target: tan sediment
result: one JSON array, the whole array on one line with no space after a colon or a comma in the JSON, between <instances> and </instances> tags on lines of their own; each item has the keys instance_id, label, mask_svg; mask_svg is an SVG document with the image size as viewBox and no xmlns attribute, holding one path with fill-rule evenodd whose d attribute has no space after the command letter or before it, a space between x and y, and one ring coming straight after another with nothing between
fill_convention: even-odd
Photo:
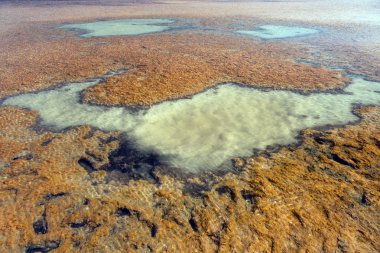
<instances>
[{"instance_id":1,"label":"tan sediment","mask_svg":"<svg viewBox=\"0 0 380 253\"><path fill-rule=\"evenodd\" d=\"M208 182L201 178L193 178L182 181L167 175L158 175L161 185L156 185L144 180L132 180L126 185L99 168L108 162L108 154L120 144L109 137L118 137L120 133L103 133L84 126L57 133L33 130L36 113L9 107L0 107L0 252L20 252L31 246L48 248L54 242L59 245L55 252L109 252L126 251L211 252L254 251L289 252L295 251L326 252L380 252L379 230L380 210L379 177L380 107L368 107L357 110L364 118L359 124L325 131L305 130L303 144L297 148L285 148L274 154L257 156L249 159L235 158L234 163L242 172L237 175L229 174L214 178L211 190L206 187L200 198L182 192L189 184L202 189ZM86 94L85 100L98 103L127 104L129 100L144 104L193 93L222 81L233 81L278 88L302 88L300 78L305 78L305 89L327 89L342 86L344 79L325 69L295 64L292 59L312 60L326 66L342 65L348 69L346 73L365 75L379 81L378 63L379 57L372 48L354 47L329 41L315 49L318 53L312 57L296 42L276 42L260 45L256 40L240 37L194 33L187 37L183 34L147 35L136 38L102 38L83 40L75 38L73 33L54 30L55 22L102 18L121 18L145 15L157 17L157 13L196 17L212 15L219 17L228 11L232 15L253 16L255 12L273 22L272 15L280 13L285 17L303 3L285 4L274 10L272 3L261 3L261 9L247 3L235 10L234 3L221 4L216 12L209 11L218 3L208 3L190 8L183 1L179 6L159 4L147 7L62 6L58 8L1 6L0 43L0 97L49 87L59 82L77 81L104 74L111 69L130 68L130 73L108 79L104 85L95 88ZM32 223L46 216L47 234L35 234ZM77 162L82 158L89 160L95 168L95 172L87 172ZM310 16L311 22L331 23L332 15L327 19L318 19L319 15ZM158 96L146 88L154 85L146 80L154 81L157 86ZM334 7L333 12L355 13L344 8ZM314 12L329 10L315 2ZM304 14L311 8L305 4L301 9ZM178 82L180 90L174 82L182 77L186 82ZM196 57L192 56L193 49L197 49ZM173 45L178 40L185 45ZM144 98L135 91L143 91ZM304 41L305 49L311 45ZM134 92L130 95L124 88Z\"/></svg>"},{"instance_id":2,"label":"tan sediment","mask_svg":"<svg viewBox=\"0 0 380 253\"><path fill-rule=\"evenodd\" d=\"M143 180L131 181L124 185L118 178L107 179L107 171L87 172L76 162L84 156L96 166L107 162L107 154L118 146L117 141L109 141L111 136L117 137L118 133L104 133L85 127L73 128L64 133L36 132L30 128L36 119L34 113L3 106L0 111L1 172L0 199L0 251L20 251L33 246L47 247L59 244L58 252L80 252L124 250L139 251L145 250L174 252L255 251L270 251L277 252L303 250L320 251L333 251L339 249L349 251L376 252L380 247L380 242L377 235L379 215L379 158L380 126L379 107L367 107L357 111L365 118L357 125L325 131L305 130L303 144L297 148L284 148L268 157L260 156L240 160L234 164L246 164L239 175L228 174L215 178L210 190L206 190L198 197L181 193L186 184L205 184L202 178L191 178L185 182L166 175L158 175L160 185ZM42 217L46 220L47 234L35 234L32 224Z\"/></svg>"},{"instance_id":3,"label":"tan sediment","mask_svg":"<svg viewBox=\"0 0 380 253\"><path fill-rule=\"evenodd\" d=\"M2 25L9 29L2 33L0 57L4 59L0 63L0 97L37 89L45 88L60 82L79 81L95 76L99 76L111 69L131 68L130 72L118 77L113 77L105 83L85 93L84 100L88 102L113 105L150 104L164 100L193 94L221 82L232 81L266 87L300 89L332 89L341 87L347 80L337 72L304 64L295 64L296 60L306 60L333 68L339 66L343 67L342 73L365 75L372 80L379 80L379 56L374 47L356 46L349 46L347 34L354 33L363 26L344 28L334 27L337 31L341 28L342 32L335 35L330 32L316 41L314 39L299 41L289 40L285 42L275 41L269 43L245 36L236 36L231 33L184 31L180 32L139 36L83 39L76 38L75 33L64 31L56 28L58 21L65 22L75 19L68 14L74 6L57 8L67 14L43 15L47 9L56 10L55 7L7 7L3 9L8 11L5 15L7 21ZM247 15L227 16L208 16L199 12L193 17L202 17L191 21L202 27L226 29L232 31L236 22L248 29L259 23L265 21ZM97 10L92 13L87 11L77 19L84 21L96 17L115 18L123 17L121 11L102 16L98 13L100 7L95 5L90 8ZM136 8L142 11L137 17L156 17L161 15L146 14L139 6L125 6L120 9ZM31 20L35 23L28 24L24 13L27 8L32 10ZM175 9L174 4L168 6L175 18ZM74 7L81 10L86 5ZM16 9L19 13L11 16ZM134 17L130 13L123 16Z\"/></svg>"},{"instance_id":4,"label":"tan sediment","mask_svg":"<svg viewBox=\"0 0 380 253\"><path fill-rule=\"evenodd\" d=\"M315 68L308 65L296 64L286 58L303 53L282 43L264 44L255 44L252 39L229 35L218 35L202 33L182 33L178 34L150 36L147 40L141 38L137 41L130 39L128 44L131 49L121 49L125 58L133 66L131 70L121 75L110 78L104 83L90 89L84 94L83 101L100 104L115 105L150 105L164 100L182 97L196 93L221 82L235 82L262 87L268 87L281 89L322 90L340 88L347 80L340 73L321 68Z\"/></svg>"},{"instance_id":5,"label":"tan sediment","mask_svg":"<svg viewBox=\"0 0 380 253\"><path fill-rule=\"evenodd\" d=\"M110 69L127 68L131 69L127 73L107 79L105 83L90 89L84 95L84 101L100 104L115 105L129 105L138 104L147 105L170 99L193 94L221 82L236 82L258 86L282 89L317 90L333 89L342 87L347 80L338 72L296 63L288 59L307 54L287 43L273 43L257 44L253 39L239 36L194 32L181 32L170 34L161 34L130 37L82 39L68 39L33 41L28 44L21 43L14 45L8 45L7 60L3 62L1 67L4 71L0 74L2 79L0 96L10 95L21 92L44 88L57 82L83 80L89 77L102 75Z\"/></svg>"}]
</instances>

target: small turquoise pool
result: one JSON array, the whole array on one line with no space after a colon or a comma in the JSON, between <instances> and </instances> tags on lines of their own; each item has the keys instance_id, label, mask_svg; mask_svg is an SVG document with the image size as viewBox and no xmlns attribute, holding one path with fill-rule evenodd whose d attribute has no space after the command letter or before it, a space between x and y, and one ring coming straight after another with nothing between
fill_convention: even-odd
<instances>
[{"instance_id":1,"label":"small turquoise pool","mask_svg":"<svg viewBox=\"0 0 380 253\"><path fill-rule=\"evenodd\" d=\"M270 25L262 25L264 26L260 26L255 29L251 30L241 30L237 31L238 33L248 35L259 37L263 39L280 39L287 38L298 37L315 34L319 32L319 30L307 28L292 26Z\"/></svg>"},{"instance_id":2,"label":"small turquoise pool","mask_svg":"<svg viewBox=\"0 0 380 253\"><path fill-rule=\"evenodd\" d=\"M116 20L100 21L88 23L70 24L63 25L58 28L67 29L76 29L84 31L80 36L85 38L92 37L114 36L121 35L138 35L142 34L158 32L162 32L167 30L170 28L166 25L175 22L168 19L127 19L123 20Z\"/></svg>"}]
</instances>

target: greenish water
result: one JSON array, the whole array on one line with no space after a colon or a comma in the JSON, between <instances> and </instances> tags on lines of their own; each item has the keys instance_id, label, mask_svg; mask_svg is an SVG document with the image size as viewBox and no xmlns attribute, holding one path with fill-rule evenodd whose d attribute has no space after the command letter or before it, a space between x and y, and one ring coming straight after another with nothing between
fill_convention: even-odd
<instances>
[{"instance_id":1,"label":"greenish water","mask_svg":"<svg viewBox=\"0 0 380 253\"><path fill-rule=\"evenodd\" d=\"M126 19L124 20L116 20L100 21L88 23L70 24L60 26L60 28L69 29L77 29L85 31L80 37L94 37L105 36L128 35L137 35L156 32L160 32L170 29L166 24L172 23L174 21L167 19Z\"/></svg>"},{"instance_id":2,"label":"greenish water","mask_svg":"<svg viewBox=\"0 0 380 253\"><path fill-rule=\"evenodd\" d=\"M330 93L315 93L306 96L291 91L277 90L267 91L230 84L220 85L196 95L189 99L181 99L160 103L134 113L126 108L97 106L79 103L81 91L91 86L96 85L99 81L71 84L52 90L20 95L6 99L2 104L29 108L38 112L41 119L40 124L52 127L58 130L69 127L87 124L105 130L119 130L125 132L128 138L133 139L140 150L157 152L167 164L184 169L189 172L197 172L216 168L234 156L247 156L252 154L254 149L264 149L270 145L286 145L295 143L300 130L307 128L346 124L359 119L352 112L353 104L380 105L380 83L366 81L356 77L352 84L346 87L343 93L334 94Z\"/></svg>"},{"instance_id":3,"label":"greenish water","mask_svg":"<svg viewBox=\"0 0 380 253\"><path fill-rule=\"evenodd\" d=\"M265 39L278 39L295 37L299 37L308 35L315 34L319 32L319 30L307 28L292 26L270 25L262 25L264 26L260 26L253 30L241 30L237 31L238 33L247 35L256 36Z\"/></svg>"},{"instance_id":4,"label":"greenish water","mask_svg":"<svg viewBox=\"0 0 380 253\"><path fill-rule=\"evenodd\" d=\"M122 19L120 20L114 20L100 21L85 23L68 24L60 26L59 28L66 29L76 29L82 31L81 37L89 38L90 37L118 36L125 35L137 35L149 33L168 31L169 27L168 24L175 22L169 19ZM270 25L263 25L251 30L238 30L237 33L259 37L265 39L279 39L304 36L314 34L319 32L319 30L294 26Z\"/></svg>"}]
</instances>

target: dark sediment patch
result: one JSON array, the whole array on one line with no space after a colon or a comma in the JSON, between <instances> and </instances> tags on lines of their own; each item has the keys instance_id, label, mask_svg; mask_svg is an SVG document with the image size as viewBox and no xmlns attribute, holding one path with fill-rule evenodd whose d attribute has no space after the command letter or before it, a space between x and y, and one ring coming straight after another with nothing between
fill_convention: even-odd
<instances>
[{"instance_id":1,"label":"dark sediment patch","mask_svg":"<svg viewBox=\"0 0 380 253\"><path fill-rule=\"evenodd\" d=\"M90 161L88 159L84 158L80 158L78 161L78 164L83 168L89 173L90 173L94 171L94 167Z\"/></svg>"},{"instance_id":2,"label":"dark sediment patch","mask_svg":"<svg viewBox=\"0 0 380 253\"><path fill-rule=\"evenodd\" d=\"M46 234L48 231L48 225L46 219L46 213L44 212L41 217L40 217L33 223L33 227L35 234Z\"/></svg>"},{"instance_id":3,"label":"dark sediment patch","mask_svg":"<svg viewBox=\"0 0 380 253\"><path fill-rule=\"evenodd\" d=\"M27 246L25 250L26 253L44 253L49 252L53 250L58 248L60 245L60 241L47 241L41 244L35 244Z\"/></svg>"},{"instance_id":4,"label":"dark sediment patch","mask_svg":"<svg viewBox=\"0 0 380 253\"><path fill-rule=\"evenodd\" d=\"M118 208L116 212L116 215L120 217L121 216L130 216L132 215L132 211L129 209L125 207L120 207L122 208Z\"/></svg>"},{"instance_id":5,"label":"dark sediment patch","mask_svg":"<svg viewBox=\"0 0 380 253\"><path fill-rule=\"evenodd\" d=\"M158 179L154 172L157 167L161 165L158 155L153 153L146 153L138 151L130 142L127 141L122 143L118 149L113 152L109 153L109 163L100 169L107 171L108 175L107 180L118 179L126 184L130 180L137 180L144 179L154 183L158 183Z\"/></svg>"},{"instance_id":6,"label":"dark sediment patch","mask_svg":"<svg viewBox=\"0 0 380 253\"><path fill-rule=\"evenodd\" d=\"M47 201L57 198L62 197L66 195L66 193L62 192L58 192L60 193L52 194L48 194L44 196L44 199Z\"/></svg>"},{"instance_id":7,"label":"dark sediment patch","mask_svg":"<svg viewBox=\"0 0 380 253\"><path fill-rule=\"evenodd\" d=\"M156 153L140 151L131 141L122 141L118 149L109 154L109 163L99 168L107 172L106 182L117 181L127 185L130 180L145 180L155 184L160 184L160 175L167 175L184 183L183 190L183 194L189 194L195 197L199 197L203 196L202 192L210 190L216 181L216 179L228 173L238 174L240 170L236 169L232 166L223 166L212 171L208 171L195 173L187 172L182 169L166 165L165 158ZM128 210L121 209L117 211L118 216L128 215ZM191 182L192 178L200 178L200 183L195 183ZM86 165L81 165L88 167L89 165L87 160ZM87 171L91 172L96 171L93 169Z\"/></svg>"}]
</instances>

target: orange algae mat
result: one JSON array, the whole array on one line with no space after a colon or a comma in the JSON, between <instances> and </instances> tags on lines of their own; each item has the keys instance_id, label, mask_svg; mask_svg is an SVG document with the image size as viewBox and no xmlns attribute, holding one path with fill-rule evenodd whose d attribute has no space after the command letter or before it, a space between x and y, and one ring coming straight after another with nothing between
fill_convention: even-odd
<instances>
[{"instance_id":1,"label":"orange algae mat","mask_svg":"<svg viewBox=\"0 0 380 253\"><path fill-rule=\"evenodd\" d=\"M318 68L292 62L287 58L305 53L286 43L256 44L251 39L228 35L216 35L201 33L174 33L162 35L157 34L134 37L101 38L81 40L75 39L67 39L42 42L38 41L25 44L8 45L7 61L2 63L2 96L35 89L39 89L58 82L64 81L83 80L88 77L101 75L111 69L127 68L131 71L120 76L107 79L105 83L91 89L84 94L84 101L101 104L116 105L131 105L135 104L148 105L168 99L181 97L199 92L218 83L231 81L265 87L307 90L319 89L324 90L342 87L347 81L340 73L322 68Z\"/></svg>"},{"instance_id":2,"label":"orange algae mat","mask_svg":"<svg viewBox=\"0 0 380 253\"><path fill-rule=\"evenodd\" d=\"M190 252L294 252L298 251L337 252L380 252L379 219L380 110L378 106L361 107L353 111L362 119L356 124L327 129L302 131L299 145L261 152L254 156L233 158L230 171L187 176L155 165L155 157L137 152L123 142L120 131L105 132L86 126L73 127L60 132L39 128L40 119L35 112L3 105L0 110L0 251L5 252ZM102 75L110 70L129 69L125 74L109 78L103 83L82 94L85 102L107 105L148 105L197 93L220 82L238 82L262 87L294 89L304 91L342 88L348 81L343 75L349 73L361 75L379 82L379 51L371 40L379 34L373 22L379 11L368 1L348 7L345 0L334 5L329 1L285 1L281 2L245 1L241 3L200 1L168 1L152 4L133 4L118 1L72 4L42 1L37 5L1 5L0 44L0 97L48 88L57 83L79 81ZM176 32L127 37L81 39L74 33L55 28L62 23L79 23L97 19L169 17L205 18L201 23L208 27L220 26L228 13L227 30L237 29L236 23L246 24L239 30L249 30L257 24L286 24L303 21L344 32L323 37L271 42L219 32ZM148 168L144 167L145 162L154 165ZM361 31L367 31L366 36L358 35ZM300 64L298 60L316 65ZM344 38L343 34L350 34L349 39Z\"/></svg>"}]
</instances>

